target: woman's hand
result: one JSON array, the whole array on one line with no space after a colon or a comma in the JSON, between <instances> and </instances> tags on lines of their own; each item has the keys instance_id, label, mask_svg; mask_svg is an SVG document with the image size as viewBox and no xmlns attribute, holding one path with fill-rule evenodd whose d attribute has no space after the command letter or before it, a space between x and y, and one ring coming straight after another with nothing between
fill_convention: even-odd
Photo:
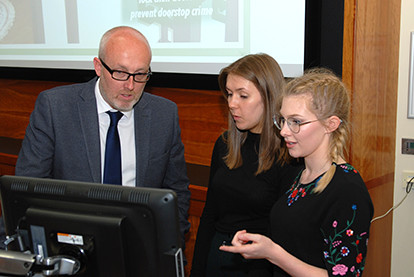
<instances>
[{"instance_id":1,"label":"woman's hand","mask_svg":"<svg viewBox=\"0 0 414 277\"><path fill-rule=\"evenodd\" d=\"M284 249L267 237L262 235L248 233L244 230L236 233L232 241L232 246L221 246L219 250L235 253L240 253L245 259L267 259L272 263L280 267L290 275L294 277L314 277L319 276L324 277L328 276L327 270L323 268L320 268L307 264L288 253Z\"/></svg>"},{"instance_id":2,"label":"woman's hand","mask_svg":"<svg viewBox=\"0 0 414 277\"><path fill-rule=\"evenodd\" d=\"M232 241L232 246L221 246L219 250L235 253L240 253L244 258L249 259L265 259L269 258L269 254L271 250L276 244L269 238L262 235L256 234L247 233L245 229L242 231L238 231L235 235Z\"/></svg>"}]
</instances>

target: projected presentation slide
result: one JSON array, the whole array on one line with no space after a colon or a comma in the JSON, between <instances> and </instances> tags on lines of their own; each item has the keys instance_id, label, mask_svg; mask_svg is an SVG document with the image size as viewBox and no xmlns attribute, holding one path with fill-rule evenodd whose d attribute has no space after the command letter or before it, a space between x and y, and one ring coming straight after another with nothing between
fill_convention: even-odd
<instances>
[{"instance_id":1,"label":"projected presentation slide","mask_svg":"<svg viewBox=\"0 0 414 277\"><path fill-rule=\"evenodd\" d=\"M218 74L221 68L247 54L263 52L272 55L280 64L286 76L296 76L302 73L304 54L305 0L136 0L0 0L0 66L93 69L92 58L98 55L99 40L104 32L113 27L123 25L131 26L141 31L147 38L152 48L153 54L152 68L154 72L168 72Z\"/></svg>"}]
</instances>

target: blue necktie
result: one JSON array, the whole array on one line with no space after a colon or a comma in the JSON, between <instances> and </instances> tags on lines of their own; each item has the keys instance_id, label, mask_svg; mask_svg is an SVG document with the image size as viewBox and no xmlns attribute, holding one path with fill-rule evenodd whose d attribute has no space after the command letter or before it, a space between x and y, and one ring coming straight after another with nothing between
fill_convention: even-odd
<instances>
[{"instance_id":1,"label":"blue necktie","mask_svg":"<svg viewBox=\"0 0 414 277\"><path fill-rule=\"evenodd\" d=\"M123 115L121 112L112 112L108 111L111 121L108 131L107 135L105 153L104 176L103 183L108 184L113 184L122 185L122 177L121 158L120 141L118 131L118 122Z\"/></svg>"}]
</instances>

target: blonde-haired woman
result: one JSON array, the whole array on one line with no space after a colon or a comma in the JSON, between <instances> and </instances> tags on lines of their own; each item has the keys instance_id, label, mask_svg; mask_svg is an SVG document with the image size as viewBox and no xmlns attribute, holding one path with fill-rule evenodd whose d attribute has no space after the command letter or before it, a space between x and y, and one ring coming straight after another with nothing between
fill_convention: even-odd
<instances>
[{"instance_id":1,"label":"blonde-haired woman","mask_svg":"<svg viewBox=\"0 0 414 277\"><path fill-rule=\"evenodd\" d=\"M346 89L341 81L329 70L318 69L310 71L288 83L286 90L281 96L278 106L279 113L273 117L275 125L279 128L290 155L295 158L304 157L304 166L285 195L273 207L271 213L271 238L242 231L238 232L232 242L233 246L222 246L221 250L242 254L246 258L267 259L274 264L274 276L361 276L364 268L370 225L373 214L373 205L365 184L356 169L345 161L346 144L349 131L350 100Z\"/></svg>"}]
</instances>

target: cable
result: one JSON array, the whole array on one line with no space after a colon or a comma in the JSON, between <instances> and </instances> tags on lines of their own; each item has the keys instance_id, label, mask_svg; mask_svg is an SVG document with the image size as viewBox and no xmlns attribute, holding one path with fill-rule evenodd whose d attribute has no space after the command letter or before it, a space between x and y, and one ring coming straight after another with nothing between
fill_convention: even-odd
<instances>
[{"instance_id":1,"label":"cable","mask_svg":"<svg viewBox=\"0 0 414 277\"><path fill-rule=\"evenodd\" d=\"M406 191L407 194L410 193L413 186L413 183L414 177L413 177L407 182Z\"/></svg>"},{"instance_id":2,"label":"cable","mask_svg":"<svg viewBox=\"0 0 414 277\"><path fill-rule=\"evenodd\" d=\"M14 235L10 236L6 236L6 241L4 241L5 249L6 251L10 249L8 248L9 244L15 241L18 243L19 248L21 252L25 252L23 251L27 250L22 236L20 232L20 226L23 220L24 222L26 219L27 218L23 217L19 219L17 225L15 232L16 232Z\"/></svg>"},{"instance_id":3,"label":"cable","mask_svg":"<svg viewBox=\"0 0 414 277\"><path fill-rule=\"evenodd\" d=\"M408 195L411 191L412 190L414 177L412 177L407 183L406 190L406 194L402 200L396 205L389 209L386 213L371 220L371 223L386 216L393 210L394 210L400 206L404 201L407 197Z\"/></svg>"}]
</instances>

